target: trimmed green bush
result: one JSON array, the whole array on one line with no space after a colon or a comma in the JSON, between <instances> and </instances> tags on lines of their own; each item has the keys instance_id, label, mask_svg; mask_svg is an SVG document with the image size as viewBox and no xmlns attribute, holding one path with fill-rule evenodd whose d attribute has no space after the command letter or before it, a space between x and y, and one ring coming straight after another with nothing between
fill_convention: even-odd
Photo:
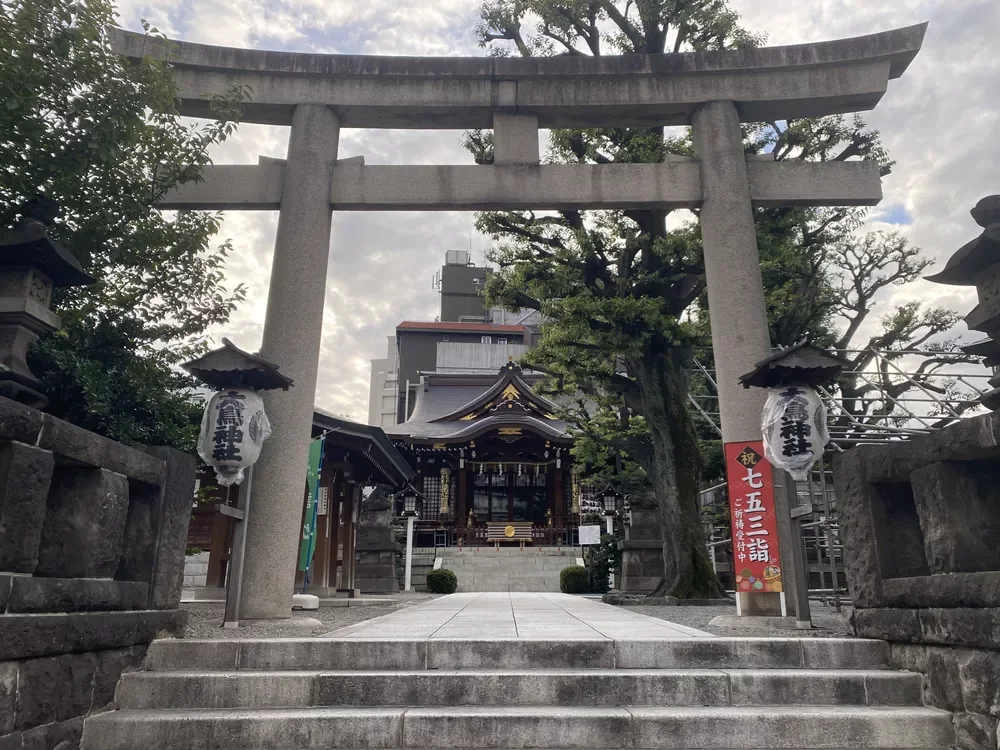
<instances>
[{"instance_id":1,"label":"trimmed green bush","mask_svg":"<svg viewBox=\"0 0 1000 750\"><path fill-rule=\"evenodd\" d=\"M458 583L456 575L451 571L447 569L436 569L427 573L427 587L429 592L440 594L451 594L456 592Z\"/></svg>"},{"instance_id":2,"label":"trimmed green bush","mask_svg":"<svg viewBox=\"0 0 1000 750\"><path fill-rule=\"evenodd\" d=\"M590 586L589 574L587 568L580 566L570 566L561 570L560 575L560 588L563 593L572 594L577 594L588 593Z\"/></svg>"}]
</instances>

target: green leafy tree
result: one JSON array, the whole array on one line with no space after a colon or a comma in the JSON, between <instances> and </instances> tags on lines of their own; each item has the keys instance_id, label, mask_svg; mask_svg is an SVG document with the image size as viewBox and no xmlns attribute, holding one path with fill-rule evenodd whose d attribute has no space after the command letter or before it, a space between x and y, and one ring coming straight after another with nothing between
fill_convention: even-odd
<instances>
[{"instance_id":1,"label":"green leafy tree","mask_svg":"<svg viewBox=\"0 0 1000 750\"><path fill-rule=\"evenodd\" d=\"M221 217L203 212L160 213L155 207L165 194L178 185L200 179L200 168L209 162L208 150L233 132L246 91L237 89L215 105L221 120L205 126L187 125L175 112L175 85L165 63L148 59L132 64L112 51L106 30L115 23L114 7L108 0L0 0L0 228L16 222L20 205L41 193L62 206L62 217L51 230L54 239L71 248L85 269L98 279L93 286L61 291L54 302L65 328L34 345L29 363L50 396L50 413L128 443L164 444L190 449L197 434L199 406L193 395L193 383L176 365L204 350L208 327L226 322L245 294L240 286L230 291L224 284L224 266L230 244L214 244Z\"/></svg>"},{"instance_id":2,"label":"green leafy tree","mask_svg":"<svg viewBox=\"0 0 1000 750\"><path fill-rule=\"evenodd\" d=\"M716 436L694 422L688 406L695 349L709 344L701 237L697 222L668 223L669 211L630 210L599 212L566 211L543 215L527 212L488 213L478 216L478 228L495 239L490 258L499 268L487 283L487 294L496 304L539 309L546 317L541 345L531 353L531 364L552 374L553 389L570 397L564 415L577 427L576 457L608 473L618 451L634 463L629 478L646 484L664 534L664 577L656 594L683 597L712 597L723 592L708 562L698 506L702 461L700 445ZM561 0L491 0L482 6L479 40L494 55L587 55L670 52L756 46L763 38L743 29L726 0ZM857 226L859 215L851 210L780 208L755 210L770 319L776 343L793 342L807 332L830 339L834 334L834 303L825 251L834 238ZM844 160L858 157L880 161L885 171L891 167L877 135L858 118L829 117L812 120L751 124L744 127L747 154L773 153L777 160ZM549 160L559 163L635 163L663 161L667 154L692 155L692 144L687 130L638 127L552 131ZM465 141L478 163L492 163L492 136L472 131Z\"/></svg>"}]
</instances>

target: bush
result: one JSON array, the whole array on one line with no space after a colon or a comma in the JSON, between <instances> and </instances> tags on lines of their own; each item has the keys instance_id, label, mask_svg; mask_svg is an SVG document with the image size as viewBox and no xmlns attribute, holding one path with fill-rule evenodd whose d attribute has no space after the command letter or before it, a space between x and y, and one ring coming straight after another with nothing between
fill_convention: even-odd
<instances>
[{"instance_id":1,"label":"bush","mask_svg":"<svg viewBox=\"0 0 1000 750\"><path fill-rule=\"evenodd\" d=\"M591 549L587 568L590 576L589 589L591 593L605 593L610 590L609 581L611 575L620 568L622 554L618 547L618 542L615 536L602 533L600 546Z\"/></svg>"},{"instance_id":2,"label":"bush","mask_svg":"<svg viewBox=\"0 0 1000 750\"><path fill-rule=\"evenodd\" d=\"M560 573L560 588L563 593L572 594L577 594L588 593L590 586L589 574L586 568L581 566L570 566L563 569Z\"/></svg>"},{"instance_id":3,"label":"bush","mask_svg":"<svg viewBox=\"0 0 1000 750\"><path fill-rule=\"evenodd\" d=\"M200 554L202 551L202 549L197 547L188 547L186 550L186 556L194 556Z\"/></svg>"},{"instance_id":4,"label":"bush","mask_svg":"<svg viewBox=\"0 0 1000 750\"><path fill-rule=\"evenodd\" d=\"M451 571L447 569L436 569L427 573L427 587L429 592L440 594L451 594L456 592L458 583L456 575Z\"/></svg>"}]
</instances>

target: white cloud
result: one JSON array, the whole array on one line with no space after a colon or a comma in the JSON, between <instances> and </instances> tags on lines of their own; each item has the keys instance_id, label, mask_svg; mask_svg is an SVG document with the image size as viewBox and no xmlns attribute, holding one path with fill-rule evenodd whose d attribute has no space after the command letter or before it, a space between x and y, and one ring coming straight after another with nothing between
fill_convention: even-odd
<instances>
[{"instance_id":1,"label":"white cloud","mask_svg":"<svg viewBox=\"0 0 1000 750\"><path fill-rule=\"evenodd\" d=\"M997 84L1000 79L1000 56L993 53L1000 31L1000 11L995 0L894 0L888 4L862 0L732 0L751 29L768 32L770 44L790 44L858 35L929 20L931 24L924 49L902 80L892 82L887 96L868 120L880 130L898 165L885 184L885 203L903 205L915 221L902 229L931 256L943 260L979 232L967 212L981 196L1000 191L1000 159ZM334 216L317 406L364 421L367 413L368 358L384 356L385 338L402 319L433 318L439 305L429 281L447 249L468 248L473 219L469 213L345 213ZM480 55L472 32L480 0L126 0L119 1L122 25L135 29L144 17L167 33L189 41L300 51L408 55ZM232 238L236 250L227 270L232 282L248 284L248 299L225 330L216 331L251 349L259 347L277 216L271 213L233 213L226 218L222 236ZM467 163L457 132L344 131L340 149L342 157L364 154L369 164ZM259 154L282 157L288 140L286 129L243 125L238 135L215 153L217 163L255 163ZM974 303L973 295L960 289L920 282L894 292L893 303L915 297L967 311ZM478 259L489 240L473 235L472 246Z\"/></svg>"}]
</instances>

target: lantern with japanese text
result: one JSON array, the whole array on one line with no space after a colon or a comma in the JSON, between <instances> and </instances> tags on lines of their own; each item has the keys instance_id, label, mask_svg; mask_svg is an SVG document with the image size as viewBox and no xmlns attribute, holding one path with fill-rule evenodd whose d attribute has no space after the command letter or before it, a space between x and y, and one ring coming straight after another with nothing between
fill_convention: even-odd
<instances>
[{"instance_id":1,"label":"lantern with japanese text","mask_svg":"<svg viewBox=\"0 0 1000 750\"><path fill-rule=\"evenodd\" d=\"M821 456L830 438L826 423L827 409L815 387L839 375L846 363L835 355L804 340L756 364L754 371L741 377L740 381L746 388L755 387L768 388L769 392L762 416L762 428L765 458L775 466L787 472L797 481L806 481L810 469Z\"/></svg>"},{"instance_id":2,"label":"lantern with japanese text","mask_svg":"<svg viewBox=\"0 0 1000 750\"><path fill-rule=\"evenodd\" d=\"M286 390L293 385L293 380L279 373L278 366L240 349L224 338L222 347L184 365L185 369L202 382L220 390L210 398L204 411L198 445L198 455L215 470L217 481L225 487L242 482L247 469L257 461L264 441L272 432L259 391L279 388Z\"/></svg>"},{"instance_id":3,"label":"lantern with japanese text","mask_svg":"<svg viewBox=\"0 0 1000 750\"><path fill-rule=\"evenodd\" d=\"M826 424L827 411L823 401L814 389L804 386L787 386L770 390L763 412L762 426L765 456L773 465L788 472L797 481L807 480L809 470L820 457L829 439L829 434Z\"/></svg>"}]
</instances>

